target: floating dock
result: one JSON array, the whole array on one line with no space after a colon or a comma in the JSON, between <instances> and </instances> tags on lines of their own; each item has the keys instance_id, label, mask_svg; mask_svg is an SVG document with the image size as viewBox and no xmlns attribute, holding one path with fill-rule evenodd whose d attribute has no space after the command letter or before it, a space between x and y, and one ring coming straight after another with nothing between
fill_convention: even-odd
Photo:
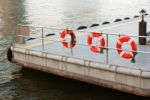
<instances>
[{"instance_id":1,"label":"floating dock","mask_svg":"<svg viewBox=\"0 0 150 100\"><path fill-rule=\"evenodd\" d=\"M146 96L150 97L150 51L149 36L147 36L147 45L139 45L138 40L139 36L138 34L140 18L134 18L126 20L98 26L89 28L82 30L72 30L76 36L76 45L72 48L67 48L62 44L62 40L60 37L60 33L64 29L60 29L41 27L36 27L23 25L19 25L18 32L19 37L16 43L12 45L8 52L8 60L18 65L29 68L49 73L82 81L102 86L122 91L142 96ZM118 40L118 38L123 35L127 35L130 37L134 38L134 40L137 45L137 49L135 58L135 62L132 62L131 59L125 59L120 56L117 52L116 44ZM91 51L89 45L87 45L87 38L91 32L97 32L102 33L106 44L104 48L103 52L95 53ZM147 21L147 32L150 32L150 16L145 17L145 21ZM129 47L125 44L123 50L127 52L131 52L132 51L125 49ZM70 37L65 37L66 41L69 41Z\"/></svg>"}]
</instances>

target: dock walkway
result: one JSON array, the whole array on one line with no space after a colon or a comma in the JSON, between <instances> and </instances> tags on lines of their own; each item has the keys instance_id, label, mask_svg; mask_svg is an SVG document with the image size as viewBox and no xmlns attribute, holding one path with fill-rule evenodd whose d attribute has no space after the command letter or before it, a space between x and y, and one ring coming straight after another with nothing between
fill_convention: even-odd
<instances>
[{"instance_id":1,"label":"dock walkway","mask_svg":"<svg viewBox=\"0 0 150 100\"><path fill-rule=\"evenodd\" d=\"M23 43L18 43L14 44L11 48L13 56L12 61L17 64L34 69L51 73L62 76L68 77L79 80L115 89L139 95L146 96L150 96L150 44L142 45L138 45L138 36L139 24L140 18L133 19L117 22L112 23L107 25L103 25L91 28L85 29L81 31L73 30L77 38L77 42L75 47L71 49L64 47L61 42L60 33L64 30L60 29L48 28L38 27L36 31L36 28L34 34L30 34L30 37L36 37L36 39L30 40L24 39ZM119 56L116 49L116 44L118 39L120 35L127 35L135 39L138 49L138 53L135 58L135 63L131 62L131 59L127 60ZM106 41L106 48L103 53L93 53L89 48L87 44L87 36L92 32L97 32L102 33ZM147 22L147 32L150 32L150 18L148 15L145 19ZM123 49L130 50L130 47L126 44ZM44 37L50 33L55 33L55 35ZM150 37L148 36L146 41L150 40ZM41 39L41 32L43 37ZM68 37L67 41L70 39Z\"/></svg>"}]
</instances>

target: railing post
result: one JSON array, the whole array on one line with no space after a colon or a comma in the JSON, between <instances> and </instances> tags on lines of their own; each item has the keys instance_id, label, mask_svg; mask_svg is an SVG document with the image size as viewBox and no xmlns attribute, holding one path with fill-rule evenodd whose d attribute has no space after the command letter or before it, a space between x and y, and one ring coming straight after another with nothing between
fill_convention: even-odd
<instances>
[{"instance_id":1,"label":"railing post","mask_svg":"<svg viewBox=\"0 0 150 100\"><path fill-rule=\"evenodd\" d=\"M109 57L108 57L109 55L108 52L109 54L108 49L109 51L108 47L109 37L108 36L110 35L106 34L106 62L108 65L109 61Z\"/></svg>"},{"instance_id":2,"label":"railing post","mask_svg":"<svg viewBox=\"0 0 150 100\"><path fill-rule=\"evenodd\" d=\"M18 43L22 44L26 44L26 39L25 41L26 38L22 36L18 36Z\"/></svg>"},{"instance_id":3,"label":"railing post","mask_svg":"<svg viewBox=\"0 0 150 100\"><path fill-rule=\"evenodd\" d=\"M44 51L44 31L43 27L41 28L42 32L42 37L41 35L42 39L42 48Z\"/></svg>"}]
</instances>

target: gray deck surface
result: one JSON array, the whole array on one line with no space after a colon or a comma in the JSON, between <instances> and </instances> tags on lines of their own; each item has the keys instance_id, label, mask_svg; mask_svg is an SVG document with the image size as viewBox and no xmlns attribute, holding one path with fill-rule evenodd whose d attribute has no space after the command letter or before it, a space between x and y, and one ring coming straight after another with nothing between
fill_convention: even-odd
<instances>
[{"instance_id":1,"label":"gray deck surface","mask_svg":"<svg viewBox=\"0 0 150 100\"><path fill-rule=\"evenodd\" d=\"M76 35L80 34L84 34L77 37L77 44L73 49L71 49L66 48L61 44L63 43L58 42L46 43L44 47L44 52L52 53L60 55L68 56L72 56L78 58L94 61L105 63L106 61L106 53L105 49L103 54L99 53L95 53L91 52L88 46L80 45L78 45L78 43L81 44L87 44L87 37L89 33L85 32L79 32L75 31L74 32ZM130 20L114 23L107 25L100 26L92 28L89 28L83 31L93 31L107 33L123 34L128 35L134 35L138 36L138 24L140 20L141 19L138 18ZM109 50L109 56L108 54L109 60L109 64L112 64L120 66L129 67L143 70L150 71L150 54L145 54L137 53L139 54L135 57L136 63L132 63L131 60L126 60L119 56L116 50ZM108 41L109 46L108 47L116 48L116 44L119 37L117 36L115 36L109 35L109 43ZM137 50L150 52L150 45L139 45L138 42L138 38L133 37L137 44L138 48L139 49ZM42 51L43 50L41 45L32 45L34 46L26 47L22 47L25 48L33 50L40 51ZM36 39L34 40L26 41L26 45L38 44L38 43L42 41L40 39ZM59 39L60 35L58 34L62 31L59 30L54 32L58 35L52 36L50 36L44 39ZM149 32L150 30L150 18L148 15L145 19L147 22L147 32ZM128 44L125 44L123 49L129 49L129 48ZM25 45L15 45L21 47ZM104 33L104 37L106 41L106 36Z\"/></svg>"}]
</instances>

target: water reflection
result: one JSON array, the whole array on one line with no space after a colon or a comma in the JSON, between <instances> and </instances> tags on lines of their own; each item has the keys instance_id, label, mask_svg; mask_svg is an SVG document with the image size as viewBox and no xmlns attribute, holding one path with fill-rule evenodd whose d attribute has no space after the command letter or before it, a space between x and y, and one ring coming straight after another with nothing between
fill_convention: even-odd
<instances>
[{"instance_id":1,"label":"water reflection","mask_svg":"<svg viewBox=\"0 0 150 100\"><path fill-rule=\"evenodd\" d=\"M5 29L9 24L9 22L7 21L9 21L12 10L9 8L12 8L12 2L9 0L0 0L0 39L1 37L1 40L4 35L5 33L6 35L6 31L5 30L7 29Z\"/></svg>"},{"instance_id":2,"label":"water reflection","mask_svg":"<svg viewBox=\"0 0 150 100\"><path fill-rule=\"evenodd\" d=\"M25 11L24 2L26 0L13 0L15 1L9 0L0 0L0 23L1 21L0 26L0 35L1 41L0 41L4 48L5 47L6 47L10 45L12 41L14 41L15 34L14 36L15 33L16 35L16 28L17 24L21 23L25 23L26 19L24 15L25 15Z\"/></svg>"},{"instance_id":3,"label":"water reflection","mask_svg":"<svg viewBox=\"0 0 150 100\"><path fill-rule=\"evenodd\" d=\"M13 19L12 17L13 24L14 24L16 25L21 23L24 24L30 23L27 21L26 8L26 0L15 0L12 2L14 7L12 15Z\"/></svg>"},{"instance_id":4,"label":"water reflection","mask_svg":"<svg viewBox=\"0 0 150 100\"><path fill-rule=\"evenodd\" d=\"M24 8L24 2L22 2L26 0L0 0L0 100L10 100L12 99L15 94L16 96L16 91L14 89L16 88L13 82L11 82L12 77L11 73L12 73L19 70L19 67L16 67L16 65L11 64L7 61L6 56L6 49L14 42L16 35L16 30L17 24L22 23L24 20L23 15L24 17L24 12L22 8ZM21 17L18 17L19 16Z\"/></svg>"}]
</instances>

